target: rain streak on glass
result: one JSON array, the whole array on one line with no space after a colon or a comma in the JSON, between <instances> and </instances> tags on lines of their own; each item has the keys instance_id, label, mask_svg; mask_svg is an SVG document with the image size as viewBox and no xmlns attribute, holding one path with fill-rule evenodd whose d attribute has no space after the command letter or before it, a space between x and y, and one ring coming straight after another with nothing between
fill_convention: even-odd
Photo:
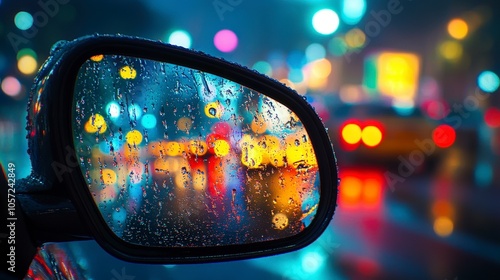
<instances>
[{"instance_id":1,"label":"rain streak on glass","mask_svg":"<svg viewBox=\"0 0 500 280\"><path fill-rule=\"evenodd\" d=\"M187 246L193 247L256 243L296 235L309 226L314 218L320 194L319 172L313 147L299 118L288 108L265 95L218 76L188 68L157 61L116 55L90 57L81 67L76 81L73 106L74 118L84 121L73 121L73 138L83 175L96 204L108 225L117 236L127 242L148 246Z\"/></svg>"}]
</instances>

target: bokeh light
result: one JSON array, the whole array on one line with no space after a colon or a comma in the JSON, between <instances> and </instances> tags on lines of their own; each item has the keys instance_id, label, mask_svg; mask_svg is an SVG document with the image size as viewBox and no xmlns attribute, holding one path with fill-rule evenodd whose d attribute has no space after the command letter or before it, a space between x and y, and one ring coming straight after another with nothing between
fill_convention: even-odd
<instances>
[{"instance_id":1,"label":"bokeh light","mask_svg":"<svg viewBox=\"0 0 500 280\"><path fill-rule=\"evenodd\" d=\"M452 220L450 218L443 216L442 216L435 219L433 228L436 234L442 237L446 237L452 234L454 228L454 224Z\"/></svg>"},{"instance_id":2,"label":"bokeh light","mask_svg":"<svg viewBox=\"0 0 500 280\"><path fill-rule=\"evenodd\" d=\"M96 62L100 62L104 57L104 55L100 54L102 55L95 55L90 58L92 61Z\"/></svg>"},{"instance_id":3,"label":"bokeh light","mask_svg":"<svg viewBox=\"0 0 500 280\"><path fill-rule=\"evenodd\" d=\"M18 60L22 58L22 57L27 55L31 56L36 59L38 58L38 57L35 51L29 48L23 48L17 52L16 59Z\"/></svg>"},{"instance_id":4,"label":"bokeh light","mask_svg":"<svg viewBox=\"0 0 500 280\"><path fill-rule=\"evenodd\" d=\"M346 24L353 25L357 24L361 20L364 15L366 11L366 0L343 0L342 10L341 17L342 19Z\"/></svg>"},{"instance_id":5,"label":"bokeh light","mask_svg":"<svg viewBox=\"0 0 500 280\"><path fill-rule=\"evenodd\" d=\"M33 23L33 18L31 14L27 12L23 11L21 11L16 14L14 18L14 22L17 28L21 30L26 30L32 27Z\"/></svg>"},{"instance_id":6,"label":"bokeh light","mask_svg":"<svg viewBox=\"0 0 500 280\"><path fill-rule=\"evenodd\" d=\"M136 104L131 104L130 106L129 104L128 111L130 119L135 120L139 120L142 115L142 110L140 106Z\"/></svg>"},{"instance_id":7,"label":"bokeh light","mask_svg":"<svg viewBox=\"0 0 500 280\"><path fill-rule=\"evenodd\" d=\"M156 117L152 114L146 114L142 117L141 122L141 123L144 128L151 129L156 127L157 121Z\"/></svg>"},{"instance_id":8,"label":"bokeh light","mask_svg":"<svg viewBox=\"0 0 500 280\"><path fill-rule=\"evenodd\" d=\"M484 115L485 122L488 126L492 128L496 128L500 127L500 109L493 107L491 107L487 109Z\"/></svg>"},{"instance_id":9,"label":"bokeh light","mask_svg":"<svg viewBox=\"0 0 500 280\"><path fill-rule=\"evenodd\" d=\"M354 144L358 143L361 139L362 135L362 131L360 127L358 125L354 124L348 124L342 129L341 133L342 137L346 143L350 144Z\"/></svg>"},{"instance_id":10,"label":"bokeh light","mask_svg":"<svg viewBox=\"0 0 500 280\"><path fill-rule=\"evenodd\" d=\"M120 76L124 79L135 79L137 74L136 70L130 66L125 66L121 68L119 74L120 72Z\"/></svg>"},{"instance_id":11,"label":"bokeh light","mask_svg":"<svg viewBox=\"0 0 500 280\"><path fill-rule=\"evenodd\" d=\"M497 74L496 74L491 71L484 71L478 76L477 81L479 88L485 92L489 93L493 93L494 92L499 88L500 84L500 79Z\"/></svg>"},{"instance_id":12,"label":"bokeh light","mask_svg":"<svg viewBox=\"0 0 500 280\"><path fill-rule=\"evenodd\" d=\"M172 32L168 38L168 43L174 45L180 46L186 48L190 48L192 43L192 39L190 35L187 31L181 30L177 30L173 32Z\"/></svg>"},{"instance_id":13,"label":"bokeh light","mask_svg":"<svg viewBox=\"0 0 500 280\"><path fill-rule=\"evenodd\" d=\"M333 33L338 29L340 21L338 16L336 12L330 9L323 9L318 11L313 15L312 22L313 27L315 31L323 35L329 35Z\"/></svg>"},{"instance_id":14,"label":"bokeh light","mask_svg":"<svg viewBox=\"0 0 500 280\"><path fill-rule=\"evenodd\" d=\"M433 140L438 147L443 148L447 148L454 144L456 138L456 134L455 130L451 126L443 124L444 125L440 125L433 130L432 136Z\"/></svg>"},{"instance_id":15,"label":"bokeh light","mask_svg":"<svg viewBox=\"0 0 500 280\"><path fill-rule=\"evenodd\" d=\"M362 130L361 137L361 138L364 144L370 147L374 147L381 143L382 137L382 133L378 127L374 126L367 126Z\"/></svg>"},{"instance_id":16,"label":"bokeh light","mask_svg":"<svg viewBox=\"0 0 500 280\"><path fill-rule=\"evenodd\" d=\"M253 69L268 76L272 76L272 67L268 62L264 61L258 61L252 66L252 70Z\"/></svg>"},{"instance_id":17,"label":"bokeh light","mask_svg":"<svg viewBox=\"0 0 500 280\"><path fill-rule=\"evenodd\" d=\"M105 132L107 129L107 125L105 120L102 115L98 114L97 114L90 116L84 127L87 133L95 133L97 132L101 134Z\"/></svg>"},{"instance_id":18,"label":"bokeh light","mask_svg":"<svg viewBox=\"0 0 500 280\"><path fill-rule=\"evenodd\" d=\"M193 124L193 121L188 117L182 117L178 119L177 124L177 128L182 131L187 132L190 130Z\"/></svg>"},{"instance_id":19,"label":"bokeh light","mask_svg":"<svg viewBox=\"0 0 500 280\"><path fill-rule=\"evenodd\" d=\"M308 62L309 62L325 58L326 54L326 51L324 47L320 44L316 43L312 43L306 48L305 53L306 58Z\"/></svg>"},{"instance_id":20,"label":"bokeh light","mask_svg":"<svg viewBox=\"0 0 500 280\"><path fill-rule=\"evenodd\" d=\"M220 139L219 140L215 140L213 146L214 146L213 149L216 156L221 157L225 156L229 153L230 149L230 145L227 141Z\"/></svg>"},{"instance_id":21,"label":"bokeh light","mask_svg":"<svg viewBox=\"0 0 500 280\"><path fill-rule=\"evenodd\" d=\"M466 37L469 29L467 24L463 19L455 18L457 19L452 19L449 23L447 28L450 35L452 37L456 39L462 39Z\"/></svg>"},{"instance_id":22,"label":"bokeh light","mask_svg":"<svg viewBox=\"0 0 500 280\"><path fill-rule=\"evenodd\" d=\"M330 75L332 70L332 66L329 60L325 59L321 59L315 61L311 63L311 76L313 79L317 78L321 79L322 78L326 78Z\"/></svg>"},{"instance_id":23,"label":"bokeh light","mask_svg":"<svg viewBox=\"0 0 500 280\"><path fill-rule=\"evenodd\" d=\"M359 48L363 47L366 41L366 37L365 33L361 30L357 28L354 28L347 32L345 36L345 41L347 45L351 48Z\"/></svg>"},{"instance_id":24,"label":"bokeh light","mask_svg":"<svg viewBox=\"0 0 500 280\"><path fill-rule=\"evenodd\" d=\"M10 76L8 76L3 79L1 84L1 88L4 93L9 96L14 97L18 96L21 92L22 87L18 79L14 77Z\"/></svg>"},{"instance_id":25,"label":"bokeh light","mask_svg":"<svg viewBox=\"0 0 500 280\"><path fill-rule=\"evenodd\" d=\"M131 145L139 145L142 141L143 137L141 133L137 130L133 130L127 133L125 138L127 143Z\"/></svg>"},{"instance_id":26,"label":"bokeh light","mask_svg":"<svg viewBox=\"0 0 500 280\"><path fill-rule=\"evenodd\" d=\"M463 53L463 48L461 44L455 41L445 41L439 45L438 49L441 56L448 60L452 61L456 61L460 59L462 57Z\"/></svg>"},{"instance_id":27,"label":"bokeh light","mask_svg":"<svg viewBox=\"0 0 500 280\"><path fill-rule=\"evenodd\" d=\"M117 180L117 176L114 170L112 169L103 169L101 174L102 176L102 182L105 184L114 184Z\"/></svg>"},{"instance_id":28,"label":"bokeh light","mask_svg":"<svg viewBox=\"0 0 500 280\"><path fill-rule=\"evenodd\" d=\"M106 107L106 111L110 118L116 118L120 116L120 107L118 103L114 101L112 101L108 103Z\"/></svg>"},{"instance_id":29,"label":"bokeh light","mask_svg":"<svg viewBox=\"0 0 500 280\"><path fill-rule=\"evenodd\" d=\"M34 73L37 69L38 65L36 60L33 56L29 55L23 55L18 61L17 65L20 72L26 75L29 75Z\"/></svg>"},{"instance_id":30,"label":"bokeh light","mask_svg":"<svg viewBox=\"0 0 500 280\"><path fill-rule=\"evenodd\" d=\"M238 38L234 32L230 30L226 29L217 32L214 37L214 44L217 49L222 52L231 52L235 50L238 45Z\"/></svg>"}]
</instances>

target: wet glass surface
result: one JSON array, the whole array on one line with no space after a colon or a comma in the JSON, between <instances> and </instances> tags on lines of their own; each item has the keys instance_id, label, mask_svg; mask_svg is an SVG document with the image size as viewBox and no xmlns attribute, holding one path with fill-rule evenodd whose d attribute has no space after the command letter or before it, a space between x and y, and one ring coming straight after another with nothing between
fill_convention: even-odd
<instances>
[{"instance_id":1,"label":"wet glass surface","mask_svg":"<svg viewBox=\"0 0 500 280\"><path fill-rule=\"evenodd\" d=\"M299 233L310 224L315 215L320 193L319 176L315 154L307 133L298 117L286 107L262 93L256 92L224 78L185 67L138 58L114 55L99 55L91 58L82 65L75 85L73 131L76 153L90 191L102 215L115 234L127 242L149 246L181 246L194 247L252 243L288 237Z\"/></svg>"}]
</instances>

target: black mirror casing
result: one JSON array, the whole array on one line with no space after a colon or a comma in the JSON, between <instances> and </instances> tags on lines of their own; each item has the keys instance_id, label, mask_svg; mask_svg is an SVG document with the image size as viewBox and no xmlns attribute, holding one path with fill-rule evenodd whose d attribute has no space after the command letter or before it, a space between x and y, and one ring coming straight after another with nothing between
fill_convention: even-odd
<instances>
[{"instance_id":1,"label":"black mirror casing","mask_svg":"<svg viewBox=\"0 0 500 280\"><path fill-rule=\"evenodd\" d=\"M98 243L109 253L127 261L149 263L191 263L241 259L263 256L292 251L304 247L316 239L327 227L332 217L336 206L338 180L336 161L331 143L324 126L312 107L294 91L276 81L244 67L194 51L154 41L124 36L93 35L68 42L61 42L55 45L51 52L51 56L42 67L35 80L28 107L28 130L29 152L32 158L33 172L30 180L39 182L31 184L33 188L45 189L49 186L62 192L67 192L76 209ZM315 218L309 226L297 235L278 240L250 244L210 247L175 247L171 248L145 247L125 242L116 236L107 225L100 213L85 182L76 157L72 131L72 104L76 78L81 65L92 56L117 54L171 63L214 74L230 80L267 95L288 107L302 120L304 127L310 136L320 171L321 195Z\"/></svg>"}]
</instances>

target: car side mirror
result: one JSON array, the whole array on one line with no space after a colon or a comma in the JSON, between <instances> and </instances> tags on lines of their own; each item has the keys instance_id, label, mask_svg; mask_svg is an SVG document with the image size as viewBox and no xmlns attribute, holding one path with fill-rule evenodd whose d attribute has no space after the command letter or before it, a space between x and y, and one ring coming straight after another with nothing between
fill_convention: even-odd
<instances>
[{"instance_id":1,"label":"car side mirror","mask_svg":"<svg viewBox=\"0 0 500 280\"><path fill-rule=\"evenodd\" d=\"M29 139L34 171L67 190L76 209L98 243L112 255L129 261L152 263L186 263L241 259L292 251L308 245L322 233L332 218L336 204L337 188L337 166L332 146L322 122L309 104L295 92L282 84L247 68L194 51L158 42L124 36L95 35L56 45L36 78L28 110ZM74 159L73 164L68 164L68 158Z\"/></svg>"}]
</instances>

